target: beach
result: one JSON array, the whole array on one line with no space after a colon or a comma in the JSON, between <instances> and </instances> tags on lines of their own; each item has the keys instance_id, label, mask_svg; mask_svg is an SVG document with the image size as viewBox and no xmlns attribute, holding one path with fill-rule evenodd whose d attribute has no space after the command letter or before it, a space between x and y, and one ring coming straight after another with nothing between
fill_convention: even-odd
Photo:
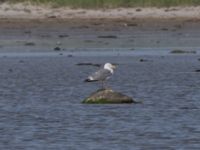
<instances>
[{"instance_id":1,"label":"beach","mask_svg":"<svg viewBox=\"0 0 200 150\"><path fill-rule=\"evenodd\" d=\"M143 19L150 18L158 18L162 19L177 18L191 18L200 19L200 6L195 6L197 7L192 6L184 7L183 6L177 7L163 7L159 8L155 7L147 7L141 8L143 7L127 8L102 8L94 9L90 8L90 9L77 8L61 7L55 8L48 5L40 4L42 5L33 5L29 3L20 3L14 4L4 3L0 5L0 18L4 18L37 19L54 18L67 19L71 18L84 19L100 19L104 18L111 19L120 19L145 18Z\"/></svg>"},{"instance_id":2,"label":"beach","mask_svg":"<svg viewBox=\"0 0 200 150\"><path fill-rule=\"evenodd\" d=\"M123 8L103 10L104 9L95 10L60 8L52 8L48 7L19 4L13 4L11 5L5 4L0 5L0 32L2 33L0 36L0 42L1 52L45 52L77 50L98 49L103 50L126 49L130 50L147 48L154 49L162 48L170 50L179 48L190 49L197 49L200 45L199 39L200 32L199 28L200 20L199 7L185 7L163 8L129 8L127 9Z\"/></svg>"}]
</instances>

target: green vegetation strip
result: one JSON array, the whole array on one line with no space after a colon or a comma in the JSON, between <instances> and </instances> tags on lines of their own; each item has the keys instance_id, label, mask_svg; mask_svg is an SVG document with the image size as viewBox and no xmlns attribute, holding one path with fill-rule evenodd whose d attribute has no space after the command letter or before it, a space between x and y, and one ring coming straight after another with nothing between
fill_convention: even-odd
<instances>
[{"instance_id":1,"label":"green vegetation strip","mask_svg":"<svg viewBox=\"0 0 200 150\"><path fill-rule=\"evenodd\" d=\"M17 2L31 2L35 4L51 4L52 6L56 6L58 7L63 6L67 6L75 8L107 8L126 7L153 7L151 6L157 7L161 7L180 6L195 6L200 5L200 0L0 0L0 2Z\"/></svg>"}]
</instances>

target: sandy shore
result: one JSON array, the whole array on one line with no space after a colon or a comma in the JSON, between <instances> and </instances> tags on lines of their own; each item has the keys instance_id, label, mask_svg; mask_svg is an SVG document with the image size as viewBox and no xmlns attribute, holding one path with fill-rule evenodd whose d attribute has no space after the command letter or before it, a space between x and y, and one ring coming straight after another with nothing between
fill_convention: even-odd
<instances>
[{"instance_id":1,"label":"sandy shore","mask_svg":"<svg viewBox=\"0 0 200 150\"><path fill-rule=\"evenodd\" d=\"M63 52L73 50L80 50L95 49L106 50L125 49L131 50L147 48L150 49L165 49L169 50L178 49L194 50L199 49L200 45L199 38L200 40L200 7L176 8L164 8L160 9L156 8L132 8L126 9L122 8L109 10L88 10L80 9L58 8L54 8L21 4L9 5L5 3L0 6L0 52L50 52L54 51L59 52Z\"/></svg>"},{"instance_id":2,"label":"sandy shore","mask_svg":"<svg viewBox=\"0 0 200 150\"><path fill-rule=\"evenodd\" d=\"M51 18L60 18L62 19L77 18L124 18L128 19L129 18L163 18L193 18L200 19L200 7L183 7L163 8L125 8L109 9L103 10L105 9L91 10L93 9L88 10L84 9L72 9L64 7L60 8L53 8L49 6L36 6L28 4L21 3L17 4L12 4L4 3L0 5L0 18L18 18L31 19L35 19L40 18L38 19Z\"/></svg>"}]
</instances>

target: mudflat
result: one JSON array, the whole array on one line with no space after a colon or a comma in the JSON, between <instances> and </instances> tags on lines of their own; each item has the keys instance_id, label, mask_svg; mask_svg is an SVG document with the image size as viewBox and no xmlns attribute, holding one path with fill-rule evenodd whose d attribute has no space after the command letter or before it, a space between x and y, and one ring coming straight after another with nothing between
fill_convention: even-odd
<instances>
[{"instance_id":1,"label":"mudflat","mask_svg":"<svg viewBox=\"0 0 200 150\"><path fill-rule=\"evenodd\" d=\"M56 18L36 19L19 19L0 19L0 52L21 52L30 51L34 52L59 51L66 51L70 49L95 49L93 48L102 49L128 49L132 50L140 48L161 48L174 49L183 47L187 49L193 49L200 47L200 19L187 19L183 18L173 19L143 19L139 18L125 19L121 18L117 19L82 19L78 18L72 19L60 19Z\"/></svg>"}]
</instances>

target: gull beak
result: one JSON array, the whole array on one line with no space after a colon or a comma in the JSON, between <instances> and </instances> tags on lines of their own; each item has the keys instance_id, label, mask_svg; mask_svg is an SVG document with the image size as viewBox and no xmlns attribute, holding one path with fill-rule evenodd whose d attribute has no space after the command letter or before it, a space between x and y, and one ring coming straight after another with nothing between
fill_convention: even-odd
<instances>
[{"instance_id":1,"label":"gull beak","mask_svg":"<svg viewBox=\"0 0 200 150\"><path fill-rule=\"evenodd\" d=\"M112 69L116 69L118 67L116 65L112 65Z\"/></svg>"}]
</instances>

